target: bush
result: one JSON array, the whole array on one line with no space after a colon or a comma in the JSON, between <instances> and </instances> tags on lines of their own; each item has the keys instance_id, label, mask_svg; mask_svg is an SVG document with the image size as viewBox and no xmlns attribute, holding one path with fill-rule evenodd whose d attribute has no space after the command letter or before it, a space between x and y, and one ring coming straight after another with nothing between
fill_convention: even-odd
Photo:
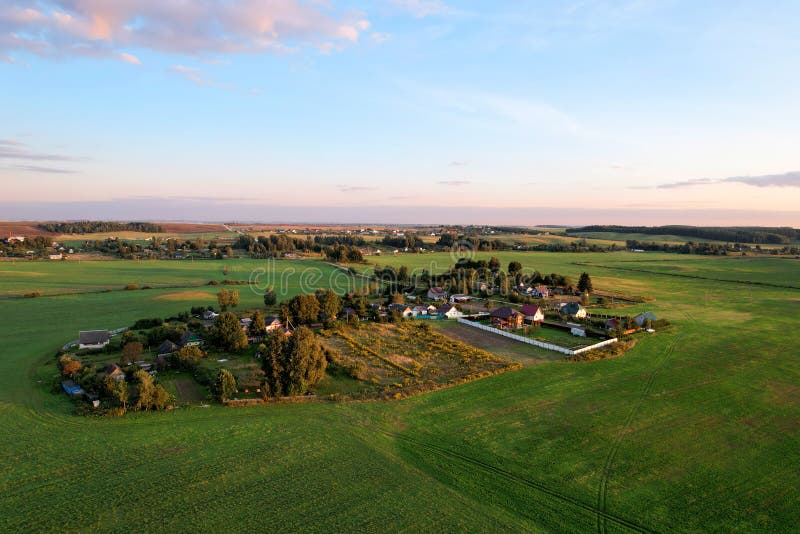
<instances>
[{"instance_id":1,"label":"bush","mask_svg":"<svg viewBox=\"0 0 800 534\"><path fill-rule=\"evenodd\" d=\"M163 320L160 318L150 318L148 319L141 319L136 321L132 327L132 330L143 330L163 325Z\"/></svg>"},{"instance_id":2,"label":"bush","mask_svg":"<svg viewBox=\"0 0 800 534\"><path fill-rule=\"evenodd\" d=\"M130 283L131 284L127 284L124 288L126 290L138 290L139 288L138 284Z\"/></svg>"}]
</instances>

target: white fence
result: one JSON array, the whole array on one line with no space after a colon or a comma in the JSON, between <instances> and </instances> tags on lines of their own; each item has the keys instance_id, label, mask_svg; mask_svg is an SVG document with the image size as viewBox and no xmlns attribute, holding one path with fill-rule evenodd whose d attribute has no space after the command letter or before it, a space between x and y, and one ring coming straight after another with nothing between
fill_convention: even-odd
<instances>
[{"instance_id":1,"label":"white fence","mask_svg":"<svg viewBox=\"0 0 800 534\"><path fill-rule=\"evenodd\" d=\"M616 337L585 347L573 350L562 347L557 345L544 342L504 331L496 328L461 318L457 322L512 339L516 341L533 345L546 349L569 355L575 355L609 345L618 341Z\"/></svg>"}]
</instances>

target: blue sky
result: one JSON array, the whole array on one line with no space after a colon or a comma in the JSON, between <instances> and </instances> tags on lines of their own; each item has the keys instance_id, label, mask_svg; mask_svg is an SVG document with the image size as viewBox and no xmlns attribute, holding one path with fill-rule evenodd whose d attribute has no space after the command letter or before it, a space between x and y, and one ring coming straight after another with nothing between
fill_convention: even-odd
<instances>
[{"instance_id":1,"label":"blue sky","mask_svg":"<svg viewBox=\"0 0 800 534\"><path fill-rule=\"evenodd\" d=\"M384 0L361 2L281 0L196 3L192 11L176 0L60 0L45 2L11 0L0 7L0 178L7 195L0 202L0 218L122 217L156 219L367 220L371 222L637 223L800 224L800 120L797 90L800 74L800 4L793 2L576 1L570 2L460 2L449 0Z\"/></svg>"}]
</instances>

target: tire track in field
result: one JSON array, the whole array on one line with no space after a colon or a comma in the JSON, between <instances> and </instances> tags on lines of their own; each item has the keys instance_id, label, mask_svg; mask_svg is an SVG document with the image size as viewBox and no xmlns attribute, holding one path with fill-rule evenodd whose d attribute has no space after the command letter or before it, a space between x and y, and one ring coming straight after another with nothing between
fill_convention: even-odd
<instances>
[{"instance_id":1,"label":"tire track in field","mask_svg":"<svg viewBox=\"0 0 800 534\"><path fill-rule=\"evenodd\" d=\"M639 396L629 412L613 444L606 457L601 473L601 479L598 486L596 507L598 511L596 525L598 533L605 533L608 529L606 517L600 513L607 513L607 503L608 485L612 468L619 450L625 437L628 433L635 417L644 401L649 394L656 377L665 363L675 351L681 336L677 335L665 350L660 361L650 374ZM686 312L681 311L688 319L693 320L692 316Z\"/></svg>"},{"instance_id":2,"label":"tire track in field","mask_svg":"<svg viewBox=\"0 0 800 534\"><path fill-rule=\"evenodd\" d=\"M498 475L506 479L544 494L589 512L594 513L606 520L636 532L653 532L650 529L633 521L607 512L545 485L539 482L532 480L471 456L400 434L380 429L372 428L376 431L390 437L406 442L433 453L470 464L492 474Z\"/></svg>"}]
</instances>

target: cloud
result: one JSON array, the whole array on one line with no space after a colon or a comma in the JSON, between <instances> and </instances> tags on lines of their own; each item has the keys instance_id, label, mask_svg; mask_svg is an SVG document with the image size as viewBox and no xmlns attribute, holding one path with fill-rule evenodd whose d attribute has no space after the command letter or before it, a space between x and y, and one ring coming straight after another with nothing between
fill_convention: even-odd
<instances>
[{"instance_id":1,"label":"cloud","mask_svg":"<svg viewBox=\"0 0 800 534\"><path fill-rule=\"evenodd\" d=\"M721 181L725 182L734 182L759 187L800 187L800 171L793 171L781 174L754 176L730 177Z\"/></svg>"},{"instance_id":2,"label":"cloud","mask_svg":"<svg viewBox=\"0 0 800 534\"><path fill-rule=\"evenodd\" d=\"M365 191L369 191L377 189L376 187L372 186L345 185L344 185L338 185L337 187L341 193L346 193L361 192Z\"/></svg>"},{"instance_id":3,"label":"cloud","mask_svg":"<svg viewBox=\"0 0 800 534\"><path fill-rule=\"evenodd\" d=\"M73 174L77 171L67 169L46 167L42 166L32 165L13 165L7 169L28 172L40 173L53 174Z\"/></svg>"},{"instance_id":4,"label":"cloud","mask_svg":"<svg viewBox=\"0 0 800 534\"><path fill-rule=\"evenodd\" d=\"M449 166L453 167L457 167L464 166L468 165L468 163L464 161L451 161L449 164Z\"/></svg>"},{"instance_id":5,"label":"cloud","mask_svg":"<svg viewBox=\"0 0 800 534\"><path fill-rule=\"evenodd\" d=\"M769 187L800 187L800 171L786 172L788 173L779 174L752 176L742 176L717 179L700 178L657 185L656 188L663 189L672 189L690 187L702 185L708 185L728 183L739 183L762 188Z\"/></svg>"},{"instance_id":6,"label":"cloud","mask_svg":"<svg viewBox=\"0 0 800 534\"><path fill-rule=\"evenodd\" d=\"M571 136L588 134L588 131L568 114L548 104L529 99L493 92L432 87L411 83L401 82L401 86L425 105L433 103L443 109L454 112L462 118L515 124L527 128L535 128L552 132L566 134Z\"/></svg>"},{"instance_id":7,"label":"cloud","mask_svg":"<svg viewBox=\"0 0 800 534\"><path fill-rule=\"evenodd\" d=\"M40 161L79 161L81 158L49 153L32 151L27 148L25 144L18 141L5 139L7 140L0 140L0 160L17 160Z\"/></svg>"},{"instance_id":8,"label":"cloud","mask_svg":"<svg viewBox=\"0 0 800 534\"><path fill-rule=\"evenodd\" d=\"M473 182L466 180L444 180L438 182L438 184L453 187L459 187L473 184Z\"/></svg>"},{"instance_id":9,"label":"cloud","mask_svg":"<svg viewBox=\"0 0 800 534\"><path fill-rule=\"evenodd\" d=\"M183 0L52 0L48 2L17 0L17 5L3 5L0 9L0 58L17 51L48 58L79 57L111 58L138 65L139 59L123 50L133 48L193 56L266 53L287 53L303 47L318 47L323 43L352 44L358 42L360 34L369 29L371 23L358 12L335 10L324 2L296 0L206 0L202 2L187 2Z\"/></svg>"},{"instance_id":10,"label":"cloud","mask_svg":"<svg viewBox=\"0 0 800 534\"><path fill-rule=\"evenodd\" d=\"M403 10L408 12L418 18L423 18L429 16L442 14L448 11L449 7L439 0L392 0L391 3Z\"/></svg>"},{"instance_id":11,"label":"cloud","mask_svg":"<svg viewBox=\"0 0 800 534\"><path fill-rule=\"evenodd\" d=\"M712 184L717 182L714 180L703 178L698 179L690 179L685 181L681 181L670 183L661 184L655 187L661 189L672 189Z\"/></svg>"},{"instance_id":12,"label":"cloud","mask_svg":"<svg viewBox=\"0 0 800 534\"><path fill-rule=\"evenodd\" d=\"M370 39L374 42L380 44L389 41L392 37L390 33L376 32L372 32L370 35Z\"/></svg>"},{"instance_id":13,"label":"cloud","mask_svg":"<svg viewBox=\"0 0 800 534\"><path fill-rule=\"evenodd\" d=\"M131 54L127 53L119 53L115 56L122 61L132 64L137 65L141 65L140 60L135 56Z\"/></svg>"}]
</instances>

